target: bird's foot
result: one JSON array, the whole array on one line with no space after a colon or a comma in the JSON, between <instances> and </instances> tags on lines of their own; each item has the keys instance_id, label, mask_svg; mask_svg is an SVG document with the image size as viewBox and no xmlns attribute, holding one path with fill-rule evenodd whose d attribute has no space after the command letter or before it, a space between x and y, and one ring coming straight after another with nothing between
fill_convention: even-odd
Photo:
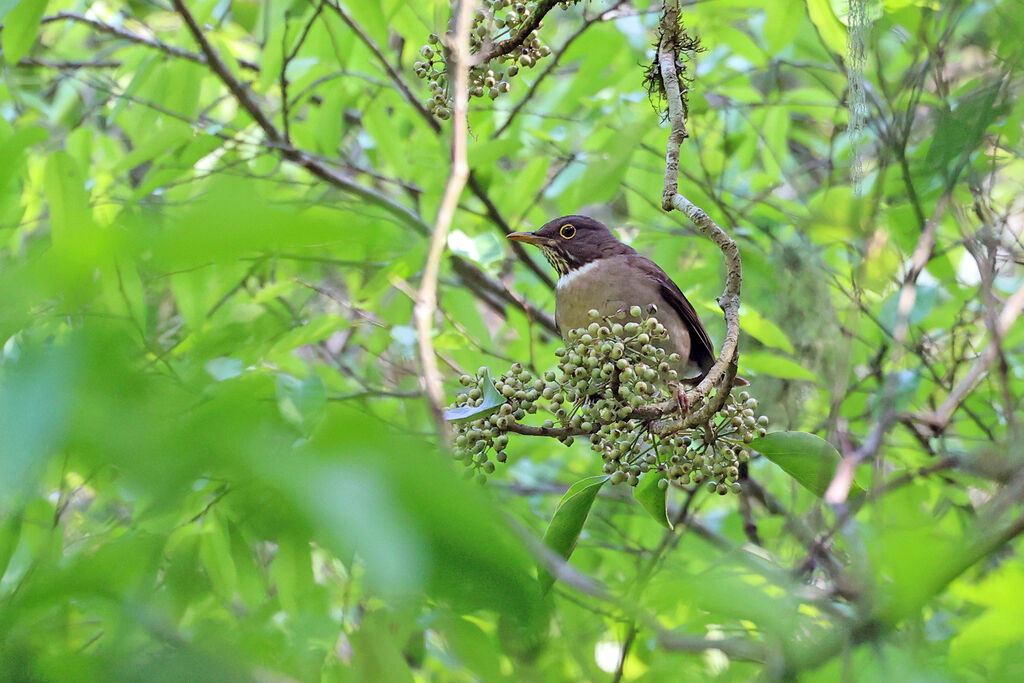
<instances>
[{"instance_id":1,"label":"bird's foot","mask_svg":"<svg viewBox=\"0 0 1024 683\"><path fill-rule=\"evenodd\" d=\"M682 418L688 414L689 408L689 401L685 387L683 384L678 384L675 389L675 398Z\"/></svg>"}]
</instances>

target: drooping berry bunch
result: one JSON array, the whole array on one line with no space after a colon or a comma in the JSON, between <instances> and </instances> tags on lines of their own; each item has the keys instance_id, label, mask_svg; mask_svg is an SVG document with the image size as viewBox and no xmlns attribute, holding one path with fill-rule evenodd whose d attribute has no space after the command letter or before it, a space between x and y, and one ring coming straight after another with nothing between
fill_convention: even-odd
<instances>
[{"instance_id":1,"label":"drooping berry bunch","mask_svg":"<svg viewBox=\"0 0 1024 683\"><path fill-rule=\"evenodd\" d=\"M636 306L607 318L592 310L589 327L568 331L568 346L557 350L558 368L537 377L517 363L490 385L489 373L482 367L477 376L464 375L460 381L470 389L457 399L455 408L471 412L468 419L455 424L455 456L467 466L467 475L483 480L496 469L490 454L499 462L506 462L509 424L542 409L551 416L540 426L555 429L556 423L566 431L589 436L591 448L603 458L603 472L611 476L611 482L636 485L643 474L653 471L677 486L704 484L721 494L739 491L740 466L750 458L745 445L766 431L768 418L755 416L757 401L746 392L731 395L724 408L705 425L660 437L650 432L646 421L633 416L640 406L673 398L679 357L661 349L668 336L652 305L646 313ZM560 433L557 438L567 445L573 443L573 435Z\"/></svg>"},{"instance_id":2,"label":"drooping berry bunch","mask_svg":"<svg viewBox=\"0 0 1024 683\"><path fill-rule=\"evenodd\" d=\"M737 395L731 394L725 406L708 424L699 429L690 430L671 436L667 441L668 458L657 461L659 471L663 472L670 481L679 486L694 484L707 486L708 490L723 495L730 492L737 493L741 490L740 467L750 459L750 452L746 445L758 437L767 434L768 417L754 415L759 402L745 391Z\"/></svg>"},{"instance_id":3,"label":"drooping berry bunch","mask_svg":"<svg viewBox=\"0 0 1024 683\"><path fill-rule=\"evenodd\" d=\"M514 48L495 57L492 62L471 65L469 77L469 97L481 98L486 96L493 100L511 90L510 79L518 74L521 67L531 68L541 59L551 54L551 48L542 42L536 29L523 36L524 28L538 8L539 1L483 0L473 19L470 40L471 54L478 54L505 40L516 39ZM426 44L419 50L423 59L414 63L414 71L419 78L427 80L431 95L426 105L437 118L446 119L451 116L447 55L440 36L431 33ZM564 10L580 0L567 0L558 3Z\"/></svg>"}]
</instances>

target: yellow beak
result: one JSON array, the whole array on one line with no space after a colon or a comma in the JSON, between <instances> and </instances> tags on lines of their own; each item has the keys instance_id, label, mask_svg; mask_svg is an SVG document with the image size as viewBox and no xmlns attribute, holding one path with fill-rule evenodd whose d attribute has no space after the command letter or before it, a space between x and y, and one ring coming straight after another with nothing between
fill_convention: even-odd
<instances>
[{"instance_id":1,"label":"yellow beak","mask_svg":"<svg viewBox=\"0 0 1024 683\"><path fill-rule=\"evenodd\" d=\"M537 235L532 232L514 232L507 235L507 238L513 241L536 245L542 245L547 244L550 242L549 238Z\"/></svg>"}]
</instances>

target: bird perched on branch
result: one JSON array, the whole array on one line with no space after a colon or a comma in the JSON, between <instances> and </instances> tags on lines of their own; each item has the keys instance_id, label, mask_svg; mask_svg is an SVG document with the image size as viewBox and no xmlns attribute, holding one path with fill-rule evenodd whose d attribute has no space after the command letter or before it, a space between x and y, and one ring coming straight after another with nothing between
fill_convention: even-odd
<instances>
[{"instance_id":1,"label":"bird perched on branch","mask_svg":"<svg viewBox=\"0 0 1024 683\"><path fill-rule=\"evenodd\" d=\"M661 344L667 354L677 353L681 359L675 368L681 378L700 380L716 361L713 344L697 313L680 289L657 263L617 239L604 224L587 216L567 215L550 221L536 231L510 233L508 239L538 246L559 275L556 288L556 323L564 339L570 329L585 328L592 322L589 311L595 310L602 316L615 316L619 311L629 312L635 305L645 310L651 303L657 307L656 316L668 332L668 339ZM744 380L737 380L736 385L748 383Z\"/></svg>"}]
</instances>

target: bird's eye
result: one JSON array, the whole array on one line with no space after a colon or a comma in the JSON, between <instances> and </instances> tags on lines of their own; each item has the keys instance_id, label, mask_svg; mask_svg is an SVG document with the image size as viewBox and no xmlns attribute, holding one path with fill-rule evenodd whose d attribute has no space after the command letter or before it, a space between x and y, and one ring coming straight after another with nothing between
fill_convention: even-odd
<instances>
[{"instance_id":1,"label":"bird's eye","mask_svg":"<svg viewBox=\"0 0 1024 683\"><path fill-rule=\"evenodd\" d=\"M576 228L571 224L566 224L560 227L559 233L562 238L567 239L571 239L575 236L576 232Z\"/></svg>"}]
</instances>

